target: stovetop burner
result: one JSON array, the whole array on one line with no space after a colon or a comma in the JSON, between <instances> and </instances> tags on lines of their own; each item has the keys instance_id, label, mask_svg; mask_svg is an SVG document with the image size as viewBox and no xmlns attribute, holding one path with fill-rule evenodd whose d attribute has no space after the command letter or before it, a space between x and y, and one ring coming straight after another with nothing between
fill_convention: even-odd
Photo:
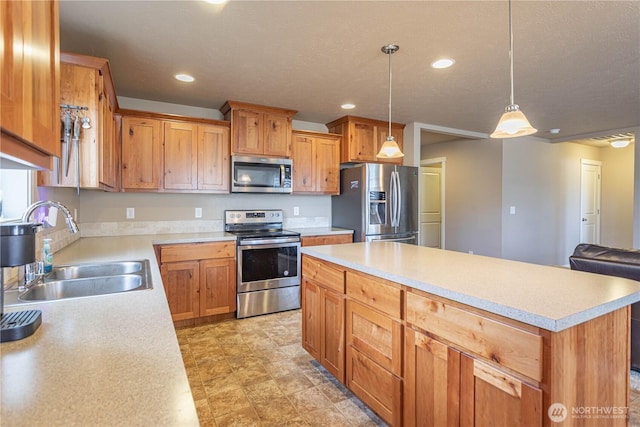
<instances>
[{"instance_id":1,"label":"stovetop burner","mask_svg":"<svg viewBox=\"0 0 640 427\"><path fill-rule=\"evenodd\" d=\"M233 211L227 210L225 213L225 231L238 236L238 240L257 239L296 238L300 238L300 233L283 229L283 210L259 210Z\"/></svg>"}]
</instances>

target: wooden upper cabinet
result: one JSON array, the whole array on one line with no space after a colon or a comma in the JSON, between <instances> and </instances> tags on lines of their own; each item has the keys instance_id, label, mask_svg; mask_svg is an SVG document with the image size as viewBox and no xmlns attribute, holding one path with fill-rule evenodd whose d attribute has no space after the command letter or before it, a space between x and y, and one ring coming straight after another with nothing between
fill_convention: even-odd
<instances>
[{"instance_id":1,"label":"wooden upper cabinet","mask_svg":"<svg viewBox=\"0 0 640 427\"><path fill-rule=\"evenodd\" d=\"M164 132L163 136L164 146L164 188L169 189L182 190L197 189L198 156L197 143L197 125L188 123L174 122L164 122Z\"/></svg>"},{"instance_id":2,"label":"wooden upper cabinet","mask_svg":"<svg viewBox=\"0 0 640 427\"><path fill-rule=\"evenodd\" d=\"M340 149L341 135L295 130L292 132L293 186L293 193L339 194L340 188L339 178L340 164Z\"/></svg>"},{"instance_id":3,"label":"wooden upper cabinet","mask_svg":"<svg viewBox=\"0 0 640 427\"><path fill-rule=\"evenodd\" d=\"M220 110L224 114L225 120L231 120L231 154L253 155L277 157L291 157L291 140L292 118L297 111L273 107L264 106L233 101L227 101Z\"/></svg>"},{"instance_id":4,"label":"wooden upper cabinet","mask_svg":"<svg viewBox=\"0 0 640 427\"><path fill-rule=\"evenodd\" d=\"M0 1L0 25L2 29L2 56L0 94L1 99L0 116L0 125L2 140L1 151L27 164L45 169L51 167L50 155L59 156L61 151L59 105L60 101L59 82L59 11L57 0L45 1Z\"/></svg>"},{"instance_id":5,"label":"wooden upper cabinet","mask_svg":"<svg viewBox=\"0 0 640 427\"><path fill-rule=\"evenodd\" d=\"M117 190L118 152L114 113L118 108L108 60L104 59L71 53L61 52L60 81L61 103L70 106L84 107L80 110L71 108L61 111L72 115L72 124L76 117L80 124L83 119L88 120L89 128L80 127L77 146L71 136L67 142L68 158L56 160L52 172L39 174L39 186L77 187L112 191ZM62 167L68 160L69 168Z\"/></svg>"},{"instance_id":6,"label":"wooden upper cabinet","mask_svg":"<svg viewBox=\"0 0 640 427\"><path fill-rule=\"evenodd\" d=\"M341 163L345 163L372 162L402 164L402 158L394 159L380 159L376 157L377 154L388 135L388 122L352 116L345 116L326 125L329 132L342 135ZM392 134L395 138L401 150L403 149L403 130L405 125L396 123L392 123Z\"/></svg>"},{"instance_id":7,"label":"wooden upper cabinet","mask_svg":"<svg viewBox=\"0 0 640 427\"><path fill-rule=\"evenodd\" d=\"M161 139L161 130L162 122L154 119L124 116L122 122L122 165L121 178L123 190L158 190L161 186L162 150Z\"/></svg>"},{"instance_id":8,"label":"wooden upper cabinet","mask_svg":"<svg viewBox=\"0 0 640 427\"><path fill-rule=\"evenodd\" d=\"M198 128L198 189L229 193L230 168L230 145L229 141L230 131L229 126L210 126L200 125Z\"/></svg>"},{"instance_id":9,"label":"wooden upper cabinet","mask_svg":"<svg viewBox=\"0 0 640 427\"><path fill-rule=\"evenodd\" d=\"M230 127L229 122L131 110L120 110L128 121L122 125L122 173L123 189L138 191L229 193L230 167L229 143ZM142 154L132 144L136 136L129 134L136 131L131 126L140 126L141 139L138 144L146 145L148 154L145 158L136 158ZM156 172L162 177L156 182L151 178ZM154 147L157 145L160 155L155 156ZM158 136L154 134L153 125L158 127ZM129 177L125 186L125 174ZM131 171L132 166L136 172Z\"/></svg>"}]
</instances>

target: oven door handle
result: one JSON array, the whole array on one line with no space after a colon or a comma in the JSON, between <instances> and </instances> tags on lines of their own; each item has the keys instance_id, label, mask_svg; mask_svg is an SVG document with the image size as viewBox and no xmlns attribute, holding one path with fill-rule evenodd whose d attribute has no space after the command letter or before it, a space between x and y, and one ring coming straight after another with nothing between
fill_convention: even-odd
<instances>
[{"instance_id":1,"label":"oven door handle","mask_svg":"<svg viewBox=\"0 0 640 427\"><path fill-rule=\"evenodd\" d=\"M271 245L268 247L294 246L289 243L295 243L300 244L300 238L296 237L286 238L279 238L269 239L257 239L243 240L238 243L238 246L244 248L242 249L247 249L247 246L254 246L260 248L267 248L266 245Z\"/></svg>"}]
</instances>

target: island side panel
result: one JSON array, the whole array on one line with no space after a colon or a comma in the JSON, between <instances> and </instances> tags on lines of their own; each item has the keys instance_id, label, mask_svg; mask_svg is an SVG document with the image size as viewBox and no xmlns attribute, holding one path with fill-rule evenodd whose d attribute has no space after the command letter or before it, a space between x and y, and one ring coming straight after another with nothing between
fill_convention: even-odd
<instances>
[{"instance_id":1,"label":"island side panel","mask_svg":"<svg viewBox=\"0 0 640 427\"><path fill-rule=\"evenodd\" d=\"M557 333L547 333L545 337L545 369L544 394L545 426L627 426L628 420L630 362L630 305L615 311ZM566 418L561 423L553 422L546 413L552 404L561 404L565 407L553 406L562 409L566 408Z\"/></svg>"}]
</instances>

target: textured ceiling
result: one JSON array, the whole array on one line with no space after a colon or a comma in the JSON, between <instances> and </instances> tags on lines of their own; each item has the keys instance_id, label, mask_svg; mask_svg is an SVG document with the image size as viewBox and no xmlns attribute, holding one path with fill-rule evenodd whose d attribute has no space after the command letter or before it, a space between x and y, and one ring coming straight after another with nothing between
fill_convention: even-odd
<instances>
[{"instance_id":1,"label":"textured ceiling","mask_svg":"<svg viewBox=\"0 0 640 427\"><path fill-rule=\"evenodd\" d=\"M111 64L117 93L122 96L217 109L228 99L299 110L294 119L325 123L347 114L338 106L348 101L358 106L348 114L386 120L388 104L388 57L379 50L383 44L396 43L401 49L393 57L393 121L404 123L415 122L490 134L509 99L508 2L500 1L233 1L221 8L199 1L60 1L61 49L106 58ZM513 1L515 99L542 138L564 140L568 137L640 126L640 1ZM451 69L435 70L428 65L439 57L453 57L457 62ZM173 80L174 73L190 72L197 80L189 85ZM547 130L560 127L561 133L553 136Z\"/></svg>"}]
</instances>

